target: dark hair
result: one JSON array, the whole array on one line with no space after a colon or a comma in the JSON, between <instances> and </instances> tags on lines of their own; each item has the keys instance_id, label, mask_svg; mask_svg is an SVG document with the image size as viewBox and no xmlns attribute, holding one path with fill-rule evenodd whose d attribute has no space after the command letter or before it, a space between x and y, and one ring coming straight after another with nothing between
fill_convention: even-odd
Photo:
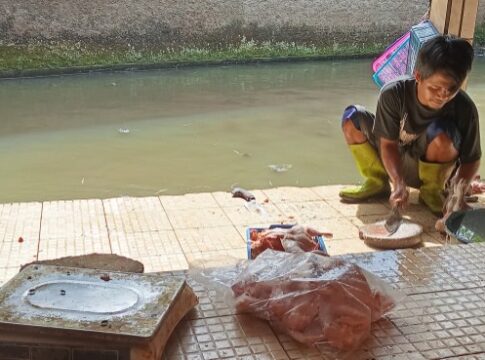
<instances>
[{"instance_id":1,"label":"dark hair","mask_svg":"<svg viewBox=\"0 0 485 360\"><path fill-rule=\"evenodd\" d=\"M464 39L452 37L448 35L440 35L426 42L419 51L416 63L415 70L419 72L422 78L425 79L431 76L437 72L443 72L450 76L456 81L457 85L461 85L471 68L474 55L474 50L470 43Z\"/></svg>"}]
</instances>

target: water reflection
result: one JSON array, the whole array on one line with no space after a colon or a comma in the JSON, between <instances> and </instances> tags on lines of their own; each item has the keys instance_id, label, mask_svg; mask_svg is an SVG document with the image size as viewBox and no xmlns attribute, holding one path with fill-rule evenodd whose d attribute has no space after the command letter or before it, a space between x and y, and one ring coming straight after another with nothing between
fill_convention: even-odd
<instances>
[{"instance_id":1,"label":"water reflection","mask_svg":"<svg viewBox=\"0 0 485 360\"><path fill-rule=\"evenodd\" d=\"M0 202L140 195L169 194L225 190L236 184L249 188L265 188L284 185L307 186L355 182L360 178L341 136L339 119L342 110L347 104L357 102L374 109L378 91L370 79L370 60L237 66L87 75L0 81L0 106L2 110L0 125ZM482 112L480 101L485 97L485 61L477 61L469 83L469 91ZM287 164L288 171L276 172L269 165Z\"/></svg>"}]
</instances>

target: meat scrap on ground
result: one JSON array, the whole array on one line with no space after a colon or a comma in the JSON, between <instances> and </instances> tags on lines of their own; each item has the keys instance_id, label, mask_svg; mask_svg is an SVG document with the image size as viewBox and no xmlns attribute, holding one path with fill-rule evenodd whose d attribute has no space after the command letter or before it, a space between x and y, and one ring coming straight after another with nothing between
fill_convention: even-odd
<instances>
[{"instance_id":1,"label":"meat scrap on ground","mask_svg":"<svg viewBox=\"0 0 485 360\"><path fill-rule=\"evenodd\" d=\"M339 259L326 257L311 253L299 253L295 254L266 250L256 259L247 263L246 267L238 277L232 287L235 296L237 311L245 313L250 313L267 320L275 327L288 334L298 341L310 345L325 344L340 350L352 350L358 347L370 333L371 323L379 319L395 306L395 299L389 287L381 280L353 264Z\"/></svg>"}]
</instances>

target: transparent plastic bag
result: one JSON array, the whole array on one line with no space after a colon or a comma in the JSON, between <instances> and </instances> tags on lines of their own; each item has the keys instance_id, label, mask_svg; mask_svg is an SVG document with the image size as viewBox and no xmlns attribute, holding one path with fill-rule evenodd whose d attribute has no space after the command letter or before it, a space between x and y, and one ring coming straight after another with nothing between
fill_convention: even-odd
<instances>
[{"instance_id":1,"label":"transparent plastic bag","mask_svg":"<svg viewBox=\"0 0 485 360\"><path fill-rule=\"evenodd\" d=\"M205 272L203 276L231 288L233 293L233 301L238 313L248 313L269 321L273 327L289 335L296 340L310 346L328 347L331 353L349 353L358 348L370 334L371 323L379 319L394 307L401 296L382 280L354 264L340 259L323 256L313 253L290 253L275 251L268 249L254 260L243 262L231 270L226 269L212 269Z\"/></svg>"}]
</instances>

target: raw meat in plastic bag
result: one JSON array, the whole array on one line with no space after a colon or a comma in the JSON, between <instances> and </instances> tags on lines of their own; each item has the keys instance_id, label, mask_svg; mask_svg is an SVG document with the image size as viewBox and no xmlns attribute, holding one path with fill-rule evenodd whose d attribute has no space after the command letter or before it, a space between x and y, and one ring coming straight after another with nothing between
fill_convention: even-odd
<instances>
[{"instance_id":1,"label":"raw meat in plastic bag","mask_svg":"<svg viewBox=\"0 0 485 360\"><path fill-rule=\"evenodd\" d=\"M255 260L247 262L232 286L238 312L250 313L267 320L274 326L300 342L310 345L326 344L338 350L349 351L356 349L369 335L372 322L378 320L395 306L396 296L391 288L381 280L352 263L311 253L289 253L266 250Z\"/></svg>"}]
</instances>

